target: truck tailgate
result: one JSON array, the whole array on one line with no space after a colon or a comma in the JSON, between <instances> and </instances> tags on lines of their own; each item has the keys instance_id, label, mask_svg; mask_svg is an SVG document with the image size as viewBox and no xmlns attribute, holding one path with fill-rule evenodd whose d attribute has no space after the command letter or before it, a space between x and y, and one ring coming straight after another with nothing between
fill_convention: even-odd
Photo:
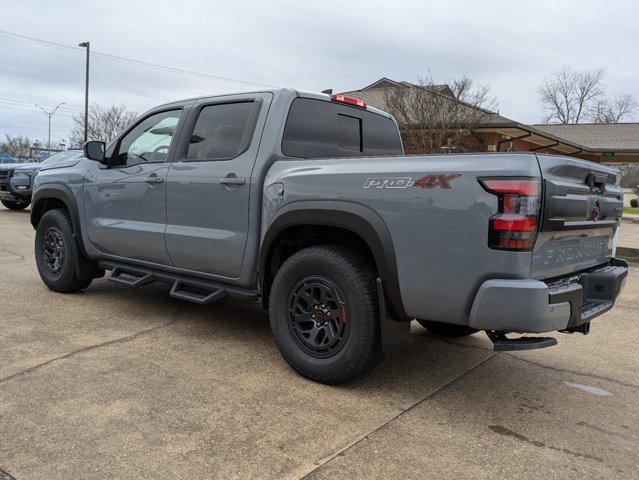
<instances>
[{"instance_id":1,"label":"truck tailgate","mask_svg":"<svg viewBox=\"0 0 639 480\"><path fill-rule=\"evenodd\" d=\"M595 163L566 157L537 155L543 183L541 229L533 250L532 269L531 273L533 278L544 279L566 275L608 262L612 257L613 237L618 227L623 207L623 193L617 182L619 173L615 169Z\"/></svg>"}]
</instances>

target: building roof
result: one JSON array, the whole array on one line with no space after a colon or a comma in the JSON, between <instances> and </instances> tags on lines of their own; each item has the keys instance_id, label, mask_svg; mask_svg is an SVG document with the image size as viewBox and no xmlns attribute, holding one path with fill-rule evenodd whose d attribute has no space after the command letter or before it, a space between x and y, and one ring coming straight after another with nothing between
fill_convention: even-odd
<instances>
[{"instance_id":1,"label":"building roof","mask_svg":"<svg viewBox=\"0 0 639 480\"><path fill-rule=\"evenodd\" d=\"M530 126L505 117L497 113L467 104L461 104L468 108L482 112L477 118L479 123L473 128L476 133L496 133L503 139L498 142L497 149L503 142L522 139L537 146L530 151L551 149L569 155L590 154L610 163L639 162L639 123L558 125L542 124ZM386 93L389 89L403 86L409 88L424 88L435 94L456 101L451 89L445 85L436 85L424 87L403 81L399 82L385 77L361 89L342 93L345 95L357 98L380 110L387 111L386 100ZM467 117L463 111L461 117Z\"/></svg>"},{"instance_id":2,"label":"building roof","mask_svg":"<svg viewBox=\"0 0 639 480\"><path fill-rule=\"evenodd\" d=\"M541 124L533 125L536 129L576 143L591 149L627 150L639 150L639 123L619 123L615 124L571 124L567 125L559 124Z\"/></svg>"},{"instance_id":3,"label":"building roof","mask_svg":"<svg viewBox=\"0 0 639 480\"><path fill-rule=\"evenodd\" d=\"M457 102L452 91L448 85L436 85L422 86L404 81L398 82L384 77L379 80L358 90L343 92L340 93L363 100L365 103L383 111L387 111L386 96L388 90L403 86L408 88L423 89L440 96L448 99L452 102ZM515 121L502 116L498 113L468 104L463 104L466 108L478 111L481 124L486 125L510 123ZM467 119L469 115L464 114Z\"/></svg>"}]
</instances>

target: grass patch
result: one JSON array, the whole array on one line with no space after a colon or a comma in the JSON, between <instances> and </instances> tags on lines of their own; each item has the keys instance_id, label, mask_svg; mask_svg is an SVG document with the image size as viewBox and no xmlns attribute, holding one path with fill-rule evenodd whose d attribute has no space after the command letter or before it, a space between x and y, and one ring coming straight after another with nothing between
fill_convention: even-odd
<instances>
[{"instance_id":1,"label":"grass patch","mask_svg":"<svg viewBox=\"0 0 639 480\"><path fill-rule=\"evenodd\" d=\"M616 257L620 258L630 263L639 264L639 250L631 248L619 247L617 248Z\"/></svg>"},{"instance_id":2,"label":"grass patch","mask_svg":"<svg viewBox=\"0 0 639 480\"><path fill-rule=\"evenodd\" d=\"M624 260L629 263L639 265L639 257L620 256L615 257Z\"/></svg>"},{"instance_id":3,"label":"grass patch","mask_svg":"<svg viewBox=\"0 0 639 480\"><path fill-rule=\"evenodd\" d=\"M623 213L626 214L632 214L639 215L639 208L628 207L624 207L623 209Z\"/></svg>"}]
</instances>

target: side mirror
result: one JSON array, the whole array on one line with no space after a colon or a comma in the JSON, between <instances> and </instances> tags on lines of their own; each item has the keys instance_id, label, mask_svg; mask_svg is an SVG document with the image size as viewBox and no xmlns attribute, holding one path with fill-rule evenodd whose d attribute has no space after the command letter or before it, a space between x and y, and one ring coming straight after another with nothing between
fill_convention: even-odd
<instances>
[{"instance_id":1,"label":"side mirror","mask_svg":"<svg viewBox=\"0 0 639 480\"><path fill-rule=\"evenodd\" d=\"M105 156L105 148L106 150L105 142L99 141L89 141L84 144L83 149L85 157L91 160L97 161L104 164Z\"/></svg>"}]
</instances>

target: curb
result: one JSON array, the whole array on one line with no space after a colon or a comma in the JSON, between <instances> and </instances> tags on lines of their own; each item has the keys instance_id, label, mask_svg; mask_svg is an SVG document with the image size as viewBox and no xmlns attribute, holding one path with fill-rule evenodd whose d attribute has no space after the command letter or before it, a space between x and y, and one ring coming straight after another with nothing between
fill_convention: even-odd
<instances>
[{"instance_id":1,"label":"curb","mask_svg":"<svg viewBox=\"0 0 639 480\"><path fill-rule=\"evenodd\" d=\"M637 215L631 215L633 216L628 215L624 215L621 217L621 221L625 223L632 223L639 224L639 216Z\"/></svg>"}]
</instances>

